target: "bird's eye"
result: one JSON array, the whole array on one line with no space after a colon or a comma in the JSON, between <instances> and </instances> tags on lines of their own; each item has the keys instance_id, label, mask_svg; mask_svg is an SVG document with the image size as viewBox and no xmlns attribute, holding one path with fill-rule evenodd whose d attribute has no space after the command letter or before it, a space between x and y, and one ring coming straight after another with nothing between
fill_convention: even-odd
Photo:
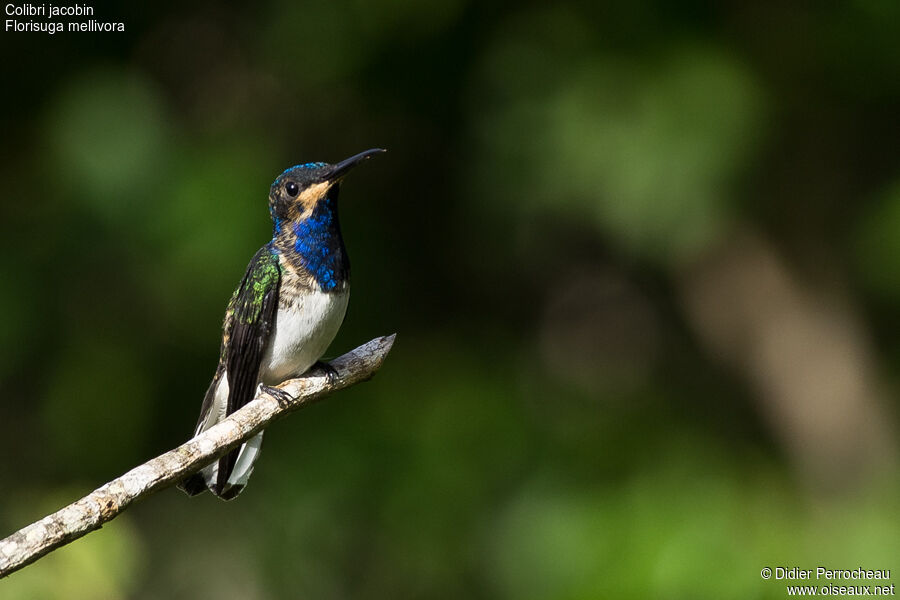
<instances>
[{"instance_id":1,"label":"bird's eye","mask_svg":"<svg viewBox=\"0 0 900 600\"><path fill-rule=\"evenodd\" d=\"M299 193L299 187L294 181L290 181L285 184L285 190L289 196L294 197Z\"/></svg>"}]
</instances>

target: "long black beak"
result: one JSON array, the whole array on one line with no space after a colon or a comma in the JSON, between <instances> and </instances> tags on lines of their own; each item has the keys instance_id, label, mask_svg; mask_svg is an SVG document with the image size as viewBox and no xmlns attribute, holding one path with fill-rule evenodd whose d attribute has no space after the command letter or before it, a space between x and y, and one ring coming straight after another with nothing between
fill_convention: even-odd
<instances>
[{"instance_id":1,"label":"long black beak","mask_svg":"<svg viewBox=\"0 0 900 600\"><path fill-rule=\"evenodd\" d=\"M332 166L331 170L325 178L329 181L336 181L340 179L354 167L375 155L381 153L386 152L386 150L378 148L374 148L360 153L344 160Z\"/></svg>"}]
</instances>

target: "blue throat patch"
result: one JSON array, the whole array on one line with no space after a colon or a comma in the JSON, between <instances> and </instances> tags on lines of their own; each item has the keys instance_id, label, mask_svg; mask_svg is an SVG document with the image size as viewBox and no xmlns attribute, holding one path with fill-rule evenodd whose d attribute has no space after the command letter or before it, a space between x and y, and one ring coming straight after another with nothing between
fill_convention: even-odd
<instances>
[{"instance_id":1,"label":"blue throat patch","mask_svg":"<svg viewBox=\"0 0 900 600\"><path fill-rule=\"evenodd\" d=\"M309 217L291 225L296 237L293 250L300 256L303 265L313 276L322 289L328 291L334 290L347 276L347 264L334 203L329 196L320 201Z\"/></svg>"}]
</instances>

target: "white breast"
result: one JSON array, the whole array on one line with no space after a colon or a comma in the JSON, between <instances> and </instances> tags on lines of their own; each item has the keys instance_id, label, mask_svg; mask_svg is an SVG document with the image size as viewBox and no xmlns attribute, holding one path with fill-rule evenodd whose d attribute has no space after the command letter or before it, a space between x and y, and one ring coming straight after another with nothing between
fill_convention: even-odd
<instances>
[{"instance_id":1,"label":"white breast","mask_svg":"<svg viewBox=\"0 0 900 600\"><path fill-rule=\"evenodd\" d=\"M334 338L344 318L349 298L349 291L334 293L317 292L301 295L290 308L279 308L270 341L264 353L260 368L260 380L267 385L275 385L292 376L300 375L320 359Z\"/></svg>"}]
</instances>

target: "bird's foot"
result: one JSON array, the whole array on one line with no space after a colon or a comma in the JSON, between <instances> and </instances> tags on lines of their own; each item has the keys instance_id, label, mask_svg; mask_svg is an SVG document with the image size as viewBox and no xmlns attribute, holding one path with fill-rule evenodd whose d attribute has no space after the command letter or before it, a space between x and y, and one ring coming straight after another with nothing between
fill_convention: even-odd
<instances>
[{"instance_id":1,"label":"bird's foot","mask_svg":"<svg viewBox=\"0 0 900 600\"><path fill-rule=\"evenodd\" d=\"M329 385L335 384L340 378L336 370L329 364L323 361L319 360L314 363L313 368L317 368L323 371L328 380Z\"/></svg>"},{"instance_id":2,"label":"bird's foot","mask_svg":"<svg viewBox=\"0 0 900 600\"><path fill-rule=\"evenodd\" d=\"M274 397L278 401L279 405L283 407L293 402L294 398L285 391L279 388L263 385L261 387L262 391Z\"/></svg>"}]
</instances>

